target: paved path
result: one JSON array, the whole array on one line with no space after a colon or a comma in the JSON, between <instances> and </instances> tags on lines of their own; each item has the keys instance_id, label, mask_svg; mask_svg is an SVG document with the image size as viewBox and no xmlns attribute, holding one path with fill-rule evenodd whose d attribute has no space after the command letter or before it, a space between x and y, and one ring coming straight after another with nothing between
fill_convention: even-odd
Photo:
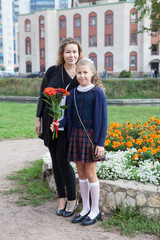
<instances>
[{"instance_id":1,"label":"paved path","mask_svg":"<svg viewBox=\"0 0 160 240\"><path fill-rule=\"evenodd\" d=\"M107 103L108 105L127 106L137 106L141 105L148 106L159 106L160 104L160 98L154 98L152 99L107 99ZM0 96L0 102L11 102L28 103L37 103L38 101L38 97L19 96Z\"/></svg>"},{"instance_id":2,"label":"paved path","mask_svg":"<svg viewBox=\"0 0 160 240\"><path fill-rule=\"evenodd\" d=\"M26 206L20 207L13 203L17 198L19 194L9 195L3 195L1 192L0 197L0 240L96 240L127 240L131 239L125 236L122 236L118 231L112 232L106 232L96 224L88 227L84 227L79 224L71 224L71 218L67 218L56 216L55 212L57 205L57 199L53 202L48 202L41 206L34 208L30 206ZM15 187L15 183L12 181L6 180L5 177L13 172L21 169L27 166L32 161L42 158L43 154L48 150L43 146L43 142L39 139L29 139L27 140L10 140L0 141L0 191L9 189ZM134 240L158 240L159 238L155 236L147 235L142 235L132 239Z\"/></svg>"}]
</instances>

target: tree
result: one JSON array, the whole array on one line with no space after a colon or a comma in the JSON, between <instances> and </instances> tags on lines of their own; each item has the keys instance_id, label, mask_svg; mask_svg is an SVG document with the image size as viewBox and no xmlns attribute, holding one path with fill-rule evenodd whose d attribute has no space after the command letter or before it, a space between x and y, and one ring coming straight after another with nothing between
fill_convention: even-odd
<instances>
[{"instance_id":1,"label":"tree","mask_svg":"<svg viewBox=\"0 0 160 240\"><path fill-rule=\"evenodd\" d=\"M152 33L150 34L160 31L160 0L135 0L135 8L137 9L138 13L138 21L142 22L141 21L148 16L151 21L150 27L148 27L142 26L141 32L142 32L146 31Z\"/></svg>"}]
</instances>

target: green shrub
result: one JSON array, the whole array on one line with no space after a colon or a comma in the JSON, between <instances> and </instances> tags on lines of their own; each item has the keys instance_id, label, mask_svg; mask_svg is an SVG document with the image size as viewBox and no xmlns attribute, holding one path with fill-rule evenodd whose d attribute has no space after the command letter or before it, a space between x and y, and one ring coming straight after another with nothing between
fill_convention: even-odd
<instances>
[{"instance_id":1,"label":"green shrub","mask_svg":"<svg viewBox=\"0 0 160 240\"><path fill-rule=\"evenodd\" d=\"M130 71L128 71L124 70L120 72L119 78L132 78L132 75Z\"/></svg>"}]
</instances>

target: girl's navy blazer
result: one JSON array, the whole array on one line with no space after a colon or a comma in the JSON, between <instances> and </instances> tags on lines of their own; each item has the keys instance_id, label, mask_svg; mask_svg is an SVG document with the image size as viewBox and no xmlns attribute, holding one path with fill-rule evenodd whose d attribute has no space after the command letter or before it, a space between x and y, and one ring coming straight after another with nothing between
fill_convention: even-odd
<instances>
[{"instance_id":1,"label":"girl's navy blazer","mask_svg":"<svg viewBox=\"0 0 160 240\"><path fill-rule=\"evenodd\" d=\"M106 97L103 90L100 87L96 86L96 88L94 92L95 96L94 115L94 136L93 141L96 145L100 146L104 146L105 139L107 134L107 104ZM64 117L60 122L60 126L64 127L67 126L68 132L68 140L70 140L70 138L72 127L72 113L74 101L74 90L75 89L71 90L70 95L67 99L67 103L69 106L69 108L67 110L67 117Z\"/></svg>"}]
</instances>

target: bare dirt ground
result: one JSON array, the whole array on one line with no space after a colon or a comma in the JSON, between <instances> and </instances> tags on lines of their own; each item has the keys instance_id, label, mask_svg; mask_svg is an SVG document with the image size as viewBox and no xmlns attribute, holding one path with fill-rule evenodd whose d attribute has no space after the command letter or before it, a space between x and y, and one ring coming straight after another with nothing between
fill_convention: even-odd
<instances>
[{"instance_id":1,"label":"bare dirt ground","mask_svg":"<svg viewBox=\"0 0 160 240\"><path fill-rule=\"evenodd\" d=\"M60 217L55 214L55 212L57 205L57 199L53 202L48 202L40 206L35 208L31 206L25 206L21 207L16 205L13 201L15 201L18 197L16 194L12 195L4 195L2 192L0 195L0 240L70 240L127 240L131 239L136 240L156 240L160 239L156 236L146 234L146 235L137 236L136 238L131 238L121 235L119 231L109 232L105 231L96 224L88 227L84 227L79 224L71 224L71 218L73 217L68 218ZM14 181L6 180L5 177L13 172L21 169L27 166L31 162L38 159L42 158L43 154L47 153L47 148L43 147L43 142L39 139L28 139L24 140L10 140L0 141L0 191L7 190L14 187Z\"/></svg>"}]
</instances>

